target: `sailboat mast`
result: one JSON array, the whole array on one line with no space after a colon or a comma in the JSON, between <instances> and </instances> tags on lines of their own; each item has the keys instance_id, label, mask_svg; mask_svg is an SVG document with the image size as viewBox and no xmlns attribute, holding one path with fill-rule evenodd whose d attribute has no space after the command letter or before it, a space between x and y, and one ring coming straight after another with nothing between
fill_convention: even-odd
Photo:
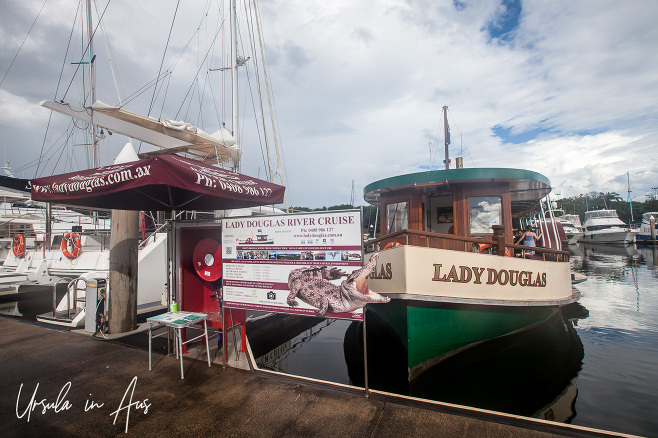
<instances>
[{"instance_id":1,"label":"sailboat mast","mask_svg":"<svg viewBox=\"0 0 658 438\"><path fill-rule=\"evenodd\" d=\"M237 34L236 11L236 0L230 0L230 18L231 40L231 67L232 89L232 127L233 131L232 133L236 141L236 146L239 147L238 130L238 89L237 82L238 84L237 73ZM236 164L236 171L238 167Z\"/></svg>"},{"instance_id":2,"label":"sailboat mast","mask_svg":"<svg viewBox=\"0 0 658 438\"><path fill-rule=\"evenodd\" d=\"M630 181L629 172L627 172L628 196L627 194L627 197L629 205L630 213L630 218L631 224L634 220L633 217L632 202L631 198Z\"/></svg>"},{"instance_id":3,"label":"sailboat mast","mask_svg":"<svg viewBox=\"0 0 658 438\"><path fill-rule=\"evenodd\" d=\"M87 20L88 44L88 58L90 81L90 106L92 106L96 100L95 79L95 58L93 46L92 29L92 15L91 0L86 0ZM92 167L100 167L100 163L98 149L98 145L97 128L93 120L93 109L91 115L91 125L90 129L92 150Z\"/></svg>"},{"instance_id":4,"label":"sailboat mast","mask_svg":"<svg viewBox=\"0 0 658 438\"><path fill-rule=\"evenodd\" d=\"M447 118L447 111L448 107L447 106L443 106L444 118L444 128L445 150L445 169L449 169L450 165L449 157L449 153L448 146L450 142L449 135L449 130Z\"/></svg>"}]
</instances>

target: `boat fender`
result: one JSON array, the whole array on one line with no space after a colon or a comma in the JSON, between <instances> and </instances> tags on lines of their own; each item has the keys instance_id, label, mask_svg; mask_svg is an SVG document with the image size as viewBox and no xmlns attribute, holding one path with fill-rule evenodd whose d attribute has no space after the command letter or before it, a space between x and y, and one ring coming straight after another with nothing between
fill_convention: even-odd
<instances>
[{"instance_id":1,"label":"boat fender","mask_svg":"<svg viewBox=\"0 0 658 438\"><path fill-rule=\"evenodd\" d=\"M385 249L389 249L395 247L404 246L400 243L396 242L390 242L383 248Z\"/></svg>"},{"instance_id":2,"label":"boat fender","mask_svg":"<svg viewBox=\"0 0 658 438\"><path fill-rule=\"evenodd\" d=\"M64 256L65 256L69 259L74 259L78 257L81 250L81 243L80 236L73 232L68 232L70 233L65 234L62 240L61 245L61 250ZM69 251L69 242L71 242L72 247L72 251Z\"/></svg>"},{"instance_id":3,"label":"boat fender","mask_svg":"<svg viewBox=\"0 0 658 438\"><path fill-rule=\"evenodd\" d=\"M25 254L25 240L23 235L21 234L16 234L13 239L12 242L12 251L15 257L22 258Z\"/></svg>"}]
</instances>

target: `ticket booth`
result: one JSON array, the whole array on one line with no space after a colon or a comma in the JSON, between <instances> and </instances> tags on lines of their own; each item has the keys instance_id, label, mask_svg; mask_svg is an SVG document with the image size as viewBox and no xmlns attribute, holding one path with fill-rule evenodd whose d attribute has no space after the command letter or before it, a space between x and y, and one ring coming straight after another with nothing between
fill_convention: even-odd
<instances>
[{"instance_id":1,"label":"ticket booth","mask_svg":"<svg viewBox=\"0 0 658 438\"><path fill-rule=\"evenodd\" d=\"M227 340L226 329L240 326L241 346L247 345L244 338L245 329L246 311L242 309L222 309L222 273L221 238L221 221L204 221L181 221L173 222L170 232L172 236L171 251L175 255L171 258L172 266L172 299L181 311L196 312L207 314L208 327L217 330L222 334L223 344L225 348ZM227 360L227 351L224 347L225 360ZM233 335L230 339L238 339ZM184 332L183 338L187 337Z\"/></svg>"}]
</instances>

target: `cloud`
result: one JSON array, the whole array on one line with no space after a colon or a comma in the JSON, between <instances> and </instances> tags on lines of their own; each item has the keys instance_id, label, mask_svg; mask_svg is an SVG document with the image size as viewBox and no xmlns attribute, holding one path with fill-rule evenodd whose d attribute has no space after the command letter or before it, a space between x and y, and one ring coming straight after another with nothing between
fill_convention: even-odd
<instances>
[{"instance_id":1,"label":"cloud","mask_svg":"<svg viewBox=\"0 0 658 438\"><path fill-rule=\"evenodd\" d=\"M593 190L625 193L624 178L627 171L638 199L655 184L657 104L658 32L654 25L658 10L656 2L485 1L381 0L376 2L261 0L259 6L275 109L289 195L292 204L312 207L348 203L354 179L358 203L362 203L362 187L378 179L429 168L432 147L435 168L442 163L442 106L448 105L452 137L451 156L464 155L465 166L530 168L547 176L562 196ZM162 62L164 72L174 69L160 83L152 105L153 88L146 89L125 107L141 114L184 119L211 133L224 123L231 128L229 73L208 70L226 65L227 18L223 3L191 1L178 10L173 27L175 1L111 4L103 18L123 100L156 78ZM73 57L61 64L78 2L61 0L46 7L0 92L7 120L0 123L7 142L21 145L21 149L6 148L13 165L20 166L27 152L38 156L49 112L37 106L38 101L53 97L63 65L61 89L71 83ZM245 150L241 172L263 177L267 168L263 133L255 128L262 116L251 105L258 102L253 63L263 61L249 50L248 25L241 21L239 51L252 59L240 72L240 143ZM0 20L0 66L3 75L42 3L34 0L9 6ZM96 43L99 98L111 104L119 102L101 36ZM104 156L110 162L126 139L104 139ZM79 104L83 95L77 76L66 100ZM65 129L68 122L54 115L52 129ZM74 27L74 50L80 57L80 31ZM30 127L19 136L10 128L18 123ZM269 107L263 86L263 103Z\"/></svg>"}]
</instances>

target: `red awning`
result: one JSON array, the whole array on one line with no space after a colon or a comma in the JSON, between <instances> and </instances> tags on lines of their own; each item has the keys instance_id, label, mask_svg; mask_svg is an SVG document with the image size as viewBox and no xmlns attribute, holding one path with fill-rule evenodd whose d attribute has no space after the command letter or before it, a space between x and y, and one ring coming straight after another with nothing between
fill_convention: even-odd
<instances>
[{"instance_id":1,"label":"red awning","mask_svg":"<svg viewBox=\"0 0 658 438\"><path fill-rule=\"evenodd\" d=\"M141 210L149 211L190 210L221 210L281 203L283 198L285 187L174 155L153 157L133 162L30 180L32 200L103 209Z\"/></svg>"}]
</instances>

